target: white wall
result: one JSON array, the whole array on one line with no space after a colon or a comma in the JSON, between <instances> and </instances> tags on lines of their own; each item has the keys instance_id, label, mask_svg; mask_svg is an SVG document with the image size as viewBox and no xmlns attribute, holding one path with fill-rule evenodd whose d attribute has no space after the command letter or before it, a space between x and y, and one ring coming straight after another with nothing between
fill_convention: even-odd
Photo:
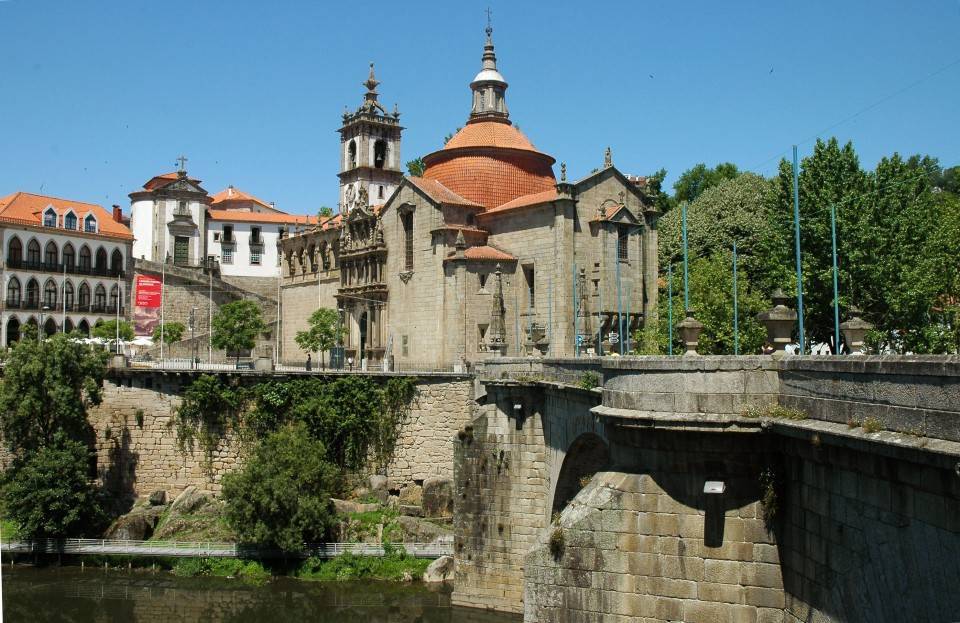
<instances>
[{"instance_id":1,"label":"white wall","mask_svg":"<svg viewBox=\"0 0 960 623\"><path fill-rule=\"evenodd\" d=\"M268 223L234 222L217 220L209 220L208 224L207 239L207 254L215 256L220 263L221 274L231 276L266 277L277 277L281 274L278 262L277 244L280 224ZM222 245L220 241L214 241L214 233L219 233L222 240L223 225L231 225L233 229L233 264L224 264ZM257 265L250 264L250 237L252 227L259 227L261 231L262 247L261 263Z\"/></svg>"},{"instance_id":2,"label":"white wall","mask_svg":"<svg viewBox=\"0 0 960 623\"><path fill-rule=\"evenodd\" d=\"M131 210L130 228L135 238L132 249L133 258L144 258L148 260L152 260L154 243L153 234L153 200L140 200L132 203Z\"/></svg>"}]
</instances>

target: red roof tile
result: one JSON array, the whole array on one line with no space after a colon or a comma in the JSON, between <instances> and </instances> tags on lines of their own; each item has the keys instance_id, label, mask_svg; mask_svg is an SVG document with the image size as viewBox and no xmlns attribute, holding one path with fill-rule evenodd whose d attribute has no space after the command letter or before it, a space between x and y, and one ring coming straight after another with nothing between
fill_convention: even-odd
<instances>
[{"instance_id":1,"label":"red roof tile","mask_svg":"<svg viewBox=\"0 0 960 623\"><path fill-rule=\"evenodd\" d=\"M99 235L128 239L133 239L132 234L128 227L114 220L112 214L99 205L59 198L22 192L17 192L0 199L0 219L42 227L42 212L52 206L60 218L58 225L62 225L62 217L70 209L77 215L77 232L82 231L84 218L91 212L97 220ZM61 227L57 227L61 231L70 231Z\"/></svg>"},{"instance_id":2,"label":"red roof tile","mask_svg":"<svg viewBox=\"0 0 960 623\"><path fill-rule=\"evenodd\" d=\"M413 184L437 203L451 205L482 208L482 205L469 200L452 191L437 180L411 176L405 178Z\"/></svg>"},{"instance_id":3,"label":"red roof tile","mask_svg":"<svg viewBox=\"0 0 960 623\"><path fill-rule=\"evenodd\" d=\"M491 121L481 121L483 122L468 123L455 134L445 145L444 150L468 147L495 147L516 149L528 151L537 151L533 144L516 127L507 123Z\"/></svg>"},{"instance_id":4,"label":"red roof tile","mask_svg":"<svg viewBox=\"0 0 960 623\"><path fill-rule=\"evenodd\" d=\"M162 187L178 179L178 172L172 172L170 173L162 174L153 177L144 184L144 189L149 190L153 190L157 188ZM200 185L201 180L194 178L188 177L189 181L195 184Z\"/></svg>"},{"instance_id":5,"label":"red roof tile","mask_svg":"<svg viewBox=\"0 0 960 623\"><path fill-rule=\"evenodd\" d=\"M250 194L231 186L212 196L212 205L234 202L251 202L272 210L276 210L273 206Z\"/></svg>"},{"instance_id":6,"label":"red roof tile","mask_svg":"<svg viewBox=\"0 0 960 623\"><path fill-rule=\"evenodd\" d=\"M466 259L484 261L516 261L516 257L495 247L488 245L468 247L464 253ZM446 259L451 259L455 257L456 252L449 252Z\"/></svg>"},{"instance_id":7,"label":"red roof tile","mask_svg":"<svg viewBox=\"0 0 960 623\"><path fill-rule=\"evenodd\" d=\"M557 199L558 195L555 187L544 191L522 196L487 211L484 214L496 213L522 207L525 207L539 204L548 203Z\"/></svg>"},{"instance_id":8,"label":"red roof tile","mask_svg":"<svg viewBox=\"0 0 960 623\"><path fill-rule=\"evenodd\" d=\"M317 224L317 217L304 215L293 215L284 213L272 212L252 212L235 210L209 209L208 212L209 218L214 221L237 222L272 223L285 224Z\"/></svg>"}]
</instances>

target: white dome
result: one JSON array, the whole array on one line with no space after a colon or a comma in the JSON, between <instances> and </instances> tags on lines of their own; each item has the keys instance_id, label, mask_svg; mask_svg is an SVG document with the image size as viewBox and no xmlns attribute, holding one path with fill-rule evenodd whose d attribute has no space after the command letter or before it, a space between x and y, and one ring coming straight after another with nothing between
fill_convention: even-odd
<instances>
[{"instance_id":1,"label":"white dome","mask_svg":"<svg viewBox=\"0 0 960 623\"><path fill-rule=\"evenodd\" d=\"M473 81L473 83L484 81L492 81L506 83L506 82L502 75L495 69L482 69L476 76Z\"/></svg>"}]
</instances>

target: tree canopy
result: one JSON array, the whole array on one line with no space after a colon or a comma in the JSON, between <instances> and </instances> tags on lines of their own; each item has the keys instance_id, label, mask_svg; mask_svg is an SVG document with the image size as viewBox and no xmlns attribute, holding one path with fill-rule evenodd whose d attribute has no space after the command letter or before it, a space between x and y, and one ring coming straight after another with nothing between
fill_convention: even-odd
<instances>
[{"instance_id":1,"label":"tree canopy","mask_svg":"<svg viewBox=\"0 0 960 623\"><path fill-rule=\"evenodd\" d=\"M118 323L119 325L119 338L124 341L134 340L135 334L132 324L124 320L117 321L115 318L107 321L99 322L94 326L91 332L91 336L111 341L116 340L118 333Z\"/></svg>"},{"instance_id":2,"label":"tree canopy","mask_svg":"<svg viewBox=\"0 0 960 623\"><path fill-rule=\"evenodd\" d=\"M106 353L63 334L57 334L43 341L21 340L13 346L6 361L3 380L0 390L0 420L5 445L14 453L36 450L51 443L58 430L74 441L87 441L91 432L87 420L87 407L101 401L101 385L106 369Z\"/></svg>"},{"instance_id":3,"label":"tree canopy","mask_svg":"<svg viewBox=\"0 0 960 623\"><path fill-rule=\"evenodd\" d=\"M697 199L703 192L718 185L724 181L737 177L740 173L738 168L735 164L728 162L718 164L712 168L708 168L704 163L700 163L682 173L673 186L675 192L673 199L678 204L685 201L691 202Z\"/></svg>"},{"instance_id":4,"label":"tree canopy","mask_svg":"<svg viewBox=\"0 0 960 623\"><path fill-rule=\"evenodd\" d=\"M253 349L256 344L256 339L266 328L260 308L254 301L244 299L223 305L213 318L213 330L211 338L212 345L216 348L223 349L230 353L235 353L239 361L240 351Z\"/></svg>"},{"instance_id":5,"label":"tree canopy","mask_svg":"<svg viewBox=\"0 0 960 623\"><path fill-rule=\"evenodd\" d=\"M415 177L422 177L424 171L426 167L423 158L419 157L409 161L407 161L406 165L409 175Z\"/></svg>"},{"instance_id":6,"label":"tree canopy","mask_svg":"<svg viewBox=\"0 0 960 623\"><path fill-rule=\"evenodd\" d=\"M325 445L311 436L304 424L291 424L268 435L257 447L241 469L223 477L223 496L226 503L225 516L242 541L278 547L286 551L297 551L306 543L325 541L335 517L330 499L341 487L337 466L327 461Z\"/></svg>"},{"instance_id":7,"label":"tree canopy","mask_svg":"<svg viewBox=\"0 0 960 623\"><path fill-rule=\"evenodd\" d=\"M158 324L153 331L152 339L159 343L162 337L163 343L170 344L180 341L183 337L186 328L184 324L180 322L169 322L162 325Z\"/></svg>"},{"instance_id":8,"label":"tree canopy","mask_svg":"<svg viewBox=\"0 0 960 623\"><path fill-rule=\"evenodd\" d=\"M340 320L338 310L327 308L321 308L314 311L308 319L308 329L304 331L298 331L295 336L295 342L306 352L320 352L322 361L322 355L337 344L338 340L344 332L344 328L340 326Z\"/></svg>"}]
</instances>

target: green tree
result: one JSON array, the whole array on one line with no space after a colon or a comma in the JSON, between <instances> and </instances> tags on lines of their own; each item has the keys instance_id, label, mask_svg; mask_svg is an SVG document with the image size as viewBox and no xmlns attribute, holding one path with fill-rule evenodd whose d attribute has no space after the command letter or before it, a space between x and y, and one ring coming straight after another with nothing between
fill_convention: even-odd
<instances>
[{"instance_id":1,"label":"green tree","mask_svg":"<svg viewBox=\"0 0 960 623\"><path fill-rule=\"evenodd\" d=\"M5 510L9 518L16 522L22 534L31 538L58 538L83 536L100 527L104 516L99 492L87 476L92 454L85 444L71 439L64 432L57 432L49 444L15 459L5 478L3 490Z\"/></svg>"},{"instance_id":2,"label":"green tree","mask_svg":"<svg viewBox=\"0 0 960 623\"><path fill-rule=\"evenodd\" d=\"M223 480L223 496L226 503L225 515L228 523L237 533L242 541L281 548L286 551L300 550L304 543L321 542L326 539L335 517L330 499L341 487L339 473L335 465L327 461L324 444L312 438L305 425L290 425L270 434L260 443L242 469L226 475Z\"/></svg>"},{"instance_id":3,"label":"green tree","mask_svg":"<svg viewBox=\"0 0 960 623\"><path fill-rule=\"evenodd\" d=\"M117 337L118 325L119 323L119 338L124 341L129 341L134 339L135 335L133 327L130 323L124 320L118 321L114 319L106 321L98 322L93 328L91 332L92 336L98 338L110 341L114 341Z\"/></svg>"},{"instance_id":4,"label":"green tree","mask_svg":"<svg viewBox=\"0 0 960 623\"><path fill-rule=\"evenodd\" d=\"M422 157L417 158L409 161L406 164L409 175L415 177L422 177L424 171L426 167Z\"/></svg>"},{"instance_id":5,"label":"green tree","mask_svg":"<svg viewBox=\"0 0 960 623\"><path fill-rule=\"evenodd\" d=\"M266 328L259 305L250 300L240 300L223 305L213 318L212 346L234 353L239 364L240 351L253 349L256 344L256 339Z\"/></svg>"},{"instance_id":6,"label":"green tree","mask_svg":"<svg viewBox=\"0 0 960 623\"><path fill-rule=\"evenodd\" d=\"M5 362L3 382L0 386L0 423L5 444L14 453L32 452L50 444L58 431L75 441L86 441L92 432L87 420L87 407L101 401L101 386L106 367L106 353L63 334L57 334L42 342L24 339L13 346Z\"/></svg>"},{"instance_id":7,"label":"green tree","mask_svg":"<svg viewBox=\"0 0 960 623\"><path fill-rule=\"evenodd\" d=\"M308 329L304 331L298 331L295 336L295 342L306 352L319 352L322 364L324 353L337 344L344 331L340 324L339 314L335 309L321 308L314 311L308 319Z\"/></svg>"},{"instance_id":8,"label":"green tree","mask_svg":"<svg viewBox=\"0 0 960 623\"><path fill-rule=\"evenodd\" d=\"M162 337L163 342L170 344L180 341L183 337L186 328L184 324L179 322L169 322L162 325L157 324L153 332L152 339L156 342L160 342Z\"/></svg>"},{"instance_id":9,"label":"green tree","mask_svg":"<svg viewBox=\"0 0 960 623\"><path fill-rule=\"evenodd\" d=\"M326 206L321 206L318 212L318 216L322 219L328 218L333 215L333 211L330 207Z\"/></svg>"},{"instance_id":10,"label":"green tree","mask_svg":"<svg viewBox=\"0 0 960 623\"><path fill-rule=\"evenodd\" d=\"M736 165L726 162L717 165L713 168L708 168L704 163L700 163L682 173L673 186L675 192L673 198L676 204L686 201L691 202L695 200L705 191L718 185L722 182L737 177L740 173Z\"/></svg>"}]
</instances>

